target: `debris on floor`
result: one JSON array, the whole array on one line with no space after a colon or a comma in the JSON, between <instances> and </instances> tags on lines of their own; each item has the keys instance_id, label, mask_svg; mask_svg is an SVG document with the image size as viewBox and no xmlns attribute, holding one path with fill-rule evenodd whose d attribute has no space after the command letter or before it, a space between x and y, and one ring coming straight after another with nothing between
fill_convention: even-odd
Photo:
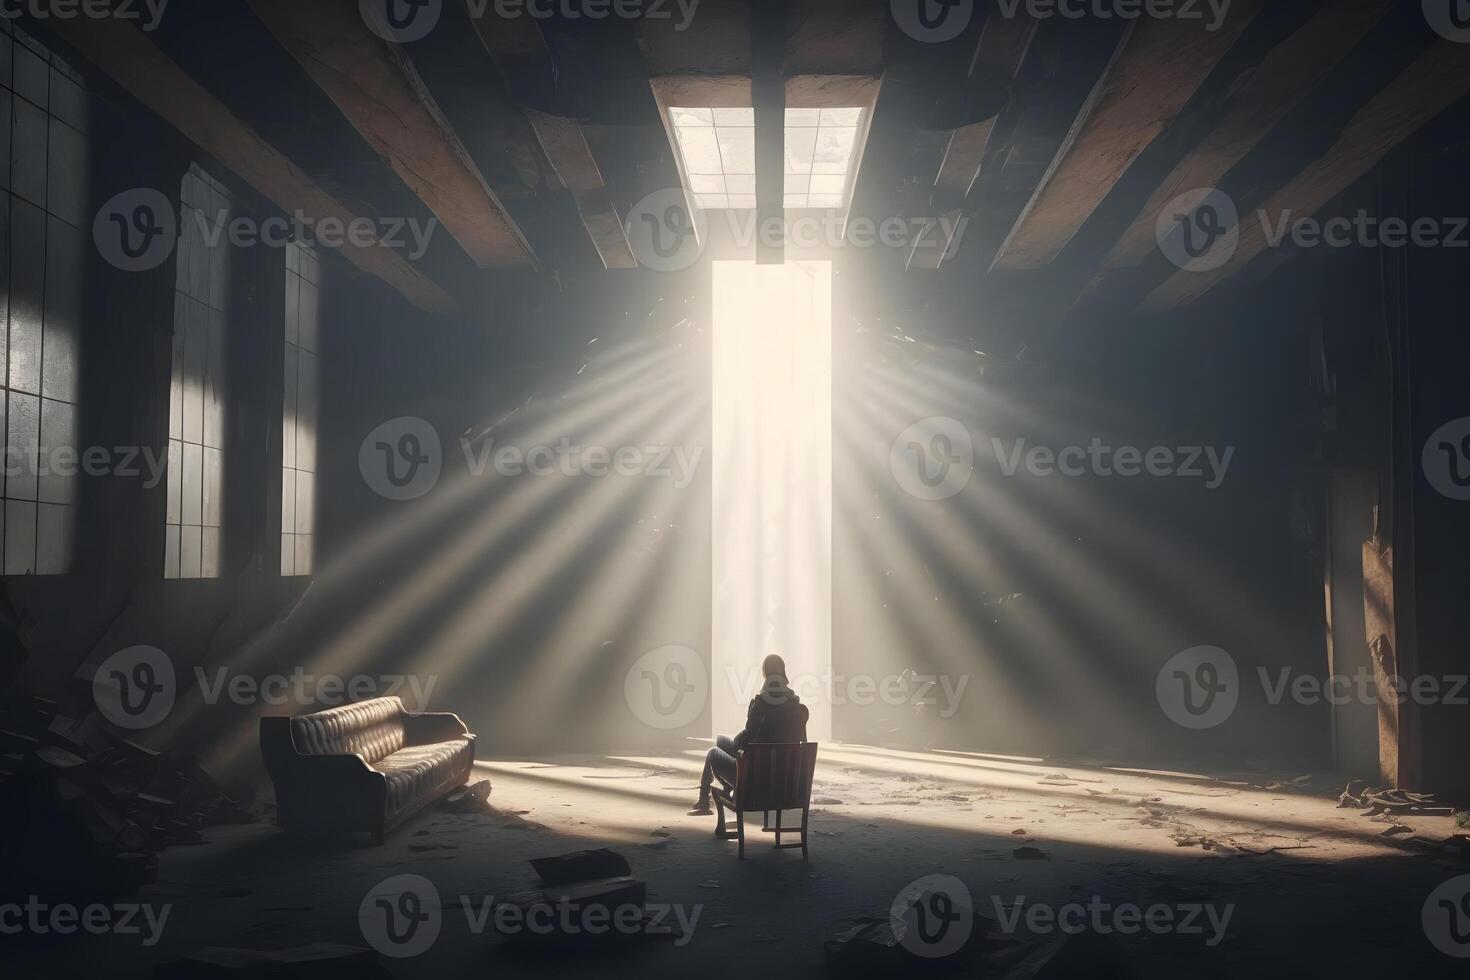
<instances>
[{"instance_id":1,"label":"debris on floor","mask_svg":"<svg viewBox=\"0 0 1470 980\"><path fill-rule=\"evenodd\" d=\"M1370 788L1360 781L1351 781L1339 797L1339 807L1344 808L1354 807L1364 811L1370 816L1389 813L1398 815L1449 816L1455 813L1454 807L1437 801L1433 794L1415 793L1403 790Z\"/></svg>"},{"instance_id":2,"label":"debris on floor","mask_svg":"<svg viewBox=\"0 0 1470 980\"><path fill-rule=\"evenodd\" d=\"M529 862L545 885L556 886L594 879L623 877L631 874L631 867L623 857L610 849L599 849L578 851L556 856L534 859Z\"/></svg>"},{"instance_id":3,"label":"debris on floor","mask_svg":"<svg viewBox=\"0 0 1470 980\"><path fill-rule=\"evenodd\" d=\"M440 803L440 809L454 813L480 813L488 811L488 800L492 788L490 779L482 779L458 788L446 795Z\"/></svg>"},{"instance_id":4,"label":"debris on floor","mask_svg":"<svg viewBox=\"0 0 1470 980\"><path fill-rule=\"evenodd\" d=\"M634 939L681 938L680 924L649 913L645 907L648 887L642 880L632 877L630 865L620 854L604 848L534 859L529 861L541 879L541 887L509 896L502 904L519 910L512 922L545 924L537 928L505 927L499 914L496 919L497 929L518 945L557 954ZM598 929L583 928L580 923L596 921L602 924ZM637 922L633 930L619 923Z\"/></svg>"},{"instance_id":5,"label":"debris on floor","mask_svg":"<svg viewBox=\"0 0 1470 980\"><path fill-rule=\"evenodd\" d=\"M0 701L0 812L9 824L26 830L0 840L0 861L7 869L4 888L51 894L55 900L86 900L127 895L155 879L158 852L168 846L202 844L204 826L255 822L256 816L221 790L207 773L185 753L152 750L109 723L93 706L88 688L62 701L9 696Z\"/></svg>"}]
</instances>

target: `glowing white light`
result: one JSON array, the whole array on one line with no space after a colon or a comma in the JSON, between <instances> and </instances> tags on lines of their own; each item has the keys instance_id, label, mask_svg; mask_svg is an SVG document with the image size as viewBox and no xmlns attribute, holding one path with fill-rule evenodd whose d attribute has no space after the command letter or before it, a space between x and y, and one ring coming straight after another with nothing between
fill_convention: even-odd
<instances>
[{"instance_id":1,"label":"glowing white light","mask_svg":"<svg viewBox=\"0 0 1470 980\"><path fill-rule=\"evenodd\" d=\"M733 734L744 726L748 701L759 690L761 661L774 652L784 657L791 684L811 711L807 737L824 741L830 739L832 454L831 268L828 262L790 262L783 265L757 265L751 262L714 262L714 294L712 712L716 733Z\"/></svg>"}]
</instances>

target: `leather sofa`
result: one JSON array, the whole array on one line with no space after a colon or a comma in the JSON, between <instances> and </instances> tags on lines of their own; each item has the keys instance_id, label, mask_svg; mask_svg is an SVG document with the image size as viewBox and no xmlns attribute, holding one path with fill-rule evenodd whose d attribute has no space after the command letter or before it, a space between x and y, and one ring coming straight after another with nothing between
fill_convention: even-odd
<instances>
[{"instance_id":1,"label":"leather sofa","mask_svg":"<svg viewBox=\"0 0 1470 980\"><path fill-rule=\"evenodd\" d=\"M265 717L260 721L260 743L264 763L275 787L278 821L289 832L314 835L367 831L376 843L414 813L467 781L474 759L475 737L453 713L409 713L398 697L383 697L295 717Z\"/></svg>"}]
</instances>

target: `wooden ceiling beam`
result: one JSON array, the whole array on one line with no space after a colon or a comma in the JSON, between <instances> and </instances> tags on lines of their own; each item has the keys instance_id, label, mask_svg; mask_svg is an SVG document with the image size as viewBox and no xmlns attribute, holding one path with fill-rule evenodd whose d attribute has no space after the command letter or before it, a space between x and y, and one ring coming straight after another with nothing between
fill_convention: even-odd
<instances>
[{"instance_id":1,"label":"wooden ceiling beam","mask_svg":"<svg viewBox=\"0 0 1470 980\"><path fill-rule=\"evenodd\" d=\"M246 0L255 14L380 156L433 213L479 268L529 268L537 264L530 246L440 112L405 55L370 31L352 0Z\"/></svg>"},{"instance_id":2,"label":"wooden ceiling beam","mask_svg":"<svg viewBox=\"0 0 1470 980\"><path fill-rule=\"evenodd\" d=\"M1130 26L1047 171L1001 247L991 268L1008 272L1048 266L1063 250L1127 169L1177 116L1258 13L1264 0L1239 0L1213 31L1201 20L1159 19Z\"/></svg>"},{"instance_id":3,"label":"wooden ceiling beam","mask_svg":"<svg viewBox=\"0 0 1470 980\"><path fill-rule=\"evenodd\" d=\"M349 224L359 223L364 219L334 198L191 77L130 23L113 18L53 18L47 26L101 73L288 214L299 211L313 224L329 218ZM449 315L461 312L458 303L439 285L427 277L392 248L382 244L362 246L347 240L339 251L350 264L390 285L414 305L430 313Z\"/></svg>"},{"instance_id":4,"label":"wooden ceiling beam","mask_svg":"<svg viewBox=\"0 0 1470 980\"><path fill-rule=\"evenodd\" d=\"M525 107L524 112L550 165L572 196L586 231L605 269L632 269L637 267L637 261L628 242L622 220L616 212L601 172L578 121ZM533 61L538 71L551 72L551 53L540 27L532 17L496 18L477 16L470 8L470 20L481 43L504 78L508 77Z\"/></svg>"},{"instance_id":5,"label":"wooden ceiling beam","mask_svg":"<svg viewBox=\"0 0 1470 980\"><path fill-rule=\"evenodd\" d=\"M945 218L931 222L930 231L937 236L928 247L919 247L929 239L928 231L917 239L908 261L908 269L938 268L949 255L954 230L958 227L963 205L979 175L999 115L958 128L952 132L935 181L931 201ZM970 85L1010 85L1019 73L1040 22L1019 10L1015 16L1005 17L998 5L993 7L983 26L967 75Z\"/></svg>"},{"instance_id":6,"label":"wooden ceiling beam","mask_svg":"<svg viewBox=\"0 0 1470 980\"><path fill-rule=\"evenodd\" d=\"M1138 309L1146 313L1162 313L1180 308L1200 298L1241 271L1270 246L1263 214L1274 222L1286 214L1294 221L1311 217L1381 162L1390 151L1470 91L1470 46L1438 39L1389 85L1380 91L1352 117L1329 149L1271 197L1254 214L1241 216L1238 239L1229 258L1211 271L1179 270L1150 293ZM1226 247L1223 239L1216 247Z\"/></svg>"},{"instance_id":7,"label":"wooden ceiling beam","mask_svg":"<svg viewBox=\"0 0 1470 980\"><path fill-rule=\"evenodd\" d=\"M1392 0L1340 0L1322 9L1270 52L1230 97L1229 107L1220 122L1165 178L1101 262L1101 276L1138 266L1157 247L1156 223L1167 203L1193 189L1219 186L1222 178L1266 137L1388 13Z\"/></svg>"}]
</instances>

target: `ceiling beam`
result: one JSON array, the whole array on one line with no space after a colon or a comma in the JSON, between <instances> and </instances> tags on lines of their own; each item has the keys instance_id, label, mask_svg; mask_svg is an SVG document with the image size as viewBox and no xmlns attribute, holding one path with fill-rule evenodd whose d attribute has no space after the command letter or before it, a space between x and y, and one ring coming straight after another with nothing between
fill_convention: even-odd
<instances>
[{"instance_id":1,"label":"ceiling beam","mask_svg":"<svg viewBox=\"0 0 1470 980\"><path fill-rule=\"evenodd\" d=\"M1439 40L1354 115L1328 150L1272 196L1253 215L1242 215L1238 239L1228 260L1211 271L1177 271L1149 294L1138 309L1147 313L1162 313L1187 305L1234 276L1270 246L1262 214L1275 222L1284 214L1295 220L1310 218L1379 163L1393 148L1470 91L1470 46ZM1216 247L1226 247L1223 239Z\"/></svg>"},{"instance_id":2,"label":"ceiling beam","mask_svg":"<svg viewBox=\"0 0 1470 980\"><path fill-rule=\"evenodd\" d=\"M786 86L783 75L786 43L786 20L782 6L788 0L756 0L751 4L752 70L751 88L755 128L754 134L755 148L758 227L785 230L784 187ZM757 264L782 264L785 259L785 240L779 233L775 238L762 234L757 237L756 258Z\"/></svg>"},{"instance_id":3,"label":"ceiling beam","mask_svg":"<svg viewBox=\"0 0 1470 980\"><path fill-rule=\"evenodd\" d=\"M572 196L585 229L605 269L630 269L638 267L622 222L610 198L602 174L578 121L525 107L524 112L550 165ZM527 67L549 76L552 71L551 52L534 17L498 18L478 16L470 9L470 20L482 45L505 78Z\"/></svg>"},{"instance_id":4,"label":"ceiling beam","mask_svg":"<svg viewBox=\"0 0 1470 980\"><path fill-rule=\"evenodd\" d=\"M978 177L999 114L991 118L968 124L953 131L936 177L931 201L944 215L945 221L932 220L924 235L918 237L908 260L908 269L939 268L953 245L951 237L958 225L963 203ZM991 11L982 27L981 34L967 73L968 85L1011 85L1018 74L1032 43L1039 21L1019 10L1015 16L1004 16L997 5ZM936 236L929 247L919 247L927 242L931 233Z\"/></svg>"},{"instance_id":5,"label":"ceiling beam","mask_svg":"<svg viewBox=\"0 0 1470 980\"><path fill-rule=\"evenodd\" d=\"M247 0L251 9L379 155L434 214L479 268L524 268L536 265L530 246L458 140L407 59L367 28L357 4L346 0Z\"/></svg>"},{"instance_id":6,"label":"ceiling beam","mask_svg":"<svg viewBox=\"0 0 1470 980\"><path fill-rule=\"evenodd\" d=\"M1233 5L1223 23L1210 30L1201 20L1155 19L1143 24L1131 24L1044 176L1001 247L991 268L1008 271L1041 268L1054 260L1101 203L1118 179L1180 112L1259 11L1263 0L1242 0Z\"/></svg>"},{"instance_id":7,"label":"ceiling beam","mask_svg":"<svg viewBox=\"0 0 1470 980\"><path fill-rule=\"evenodd\" d=\"M90 63L146 107L288 214L299 211L313 224L328 218L355 225L364 219L339 202L188 75L132 25L116 18L56 18L46 25ZM450 315L461 311L454 299L392 248L381 244L361 246L348 239L339 251L352 265L390 285L415 306L430 313Z\"/></svg>"},{"instance_id":8,"label":"ceiling beam","mask_svg":"<svg viewBox=\"0 0 1470 980\"><path fill-rule=\"evenodd\" d=\"M1156 223L1164 208L1176 197L1194 189L1219 186L1222 178L1263 140L1267 133L1307 96L1383 18L1392 6L1391 0L1341 0L1323 8L1272 50L1231 95L1228 109L1217 126L1162 181L1129 227L1123 232L1101 263L1102 276L1139 265L1157 247Z\"/></svg>"}]
</instances>

